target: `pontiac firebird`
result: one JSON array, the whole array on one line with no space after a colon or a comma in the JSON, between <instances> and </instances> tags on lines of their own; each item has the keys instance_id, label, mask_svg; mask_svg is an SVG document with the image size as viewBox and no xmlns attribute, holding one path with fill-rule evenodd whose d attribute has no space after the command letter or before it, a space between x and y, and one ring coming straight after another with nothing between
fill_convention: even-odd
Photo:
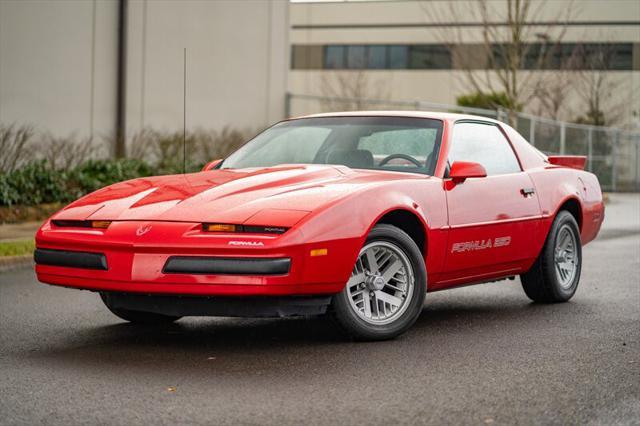
<instances>
[{"instance_id":1,"label":"pontiac firebird","mask_svg":"<svg viewBox=\"0 0 640 426\"><path fill-rule=\"evenodd\" d=\"M390 339L406 331L420 315L427 292L520 276L525 294L535 302L566 302L576 293L582 266L582 246L595 238L605 215L599 180L584 170L584 156L545 156L507 124L482 117L428 112L358 112L314 115L282 121L262 132L224 160L211 161L199 173L141 178L111 185L79 199L52 216L37 232L35 257L37 278L44 283L98 292L107 308L120 318L136 323L166 323L194 315L273 317L329 314L352 337L368 340Z\"/></svg>"}]
</instances>

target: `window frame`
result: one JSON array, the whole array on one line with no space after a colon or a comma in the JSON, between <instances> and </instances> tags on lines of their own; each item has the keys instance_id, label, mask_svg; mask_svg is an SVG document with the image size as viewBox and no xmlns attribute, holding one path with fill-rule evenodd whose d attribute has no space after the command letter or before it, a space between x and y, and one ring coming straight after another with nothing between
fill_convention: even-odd
<instances>
[{"instance_id":1,"label":"window frame","mask_svg":"<svg viewBox=\"0 0 640 426\"><path fill-rule=\"evenodd\" d=\"M500 124L500 123L476 119L465 119L454 120L451 130L451 134L447 148L446 167L444 177L445 179L449 179L449 173L451 165L449 159L449 155L454 142L455 126L458 124L472 124L487 125L496 127L503 137L514 155L519 168L518 171L507 173L487 175L486 178L498 176L502 176L524 172L524 168L517 151L514 147L512 142Z\"/></svg>"}]
</instances>

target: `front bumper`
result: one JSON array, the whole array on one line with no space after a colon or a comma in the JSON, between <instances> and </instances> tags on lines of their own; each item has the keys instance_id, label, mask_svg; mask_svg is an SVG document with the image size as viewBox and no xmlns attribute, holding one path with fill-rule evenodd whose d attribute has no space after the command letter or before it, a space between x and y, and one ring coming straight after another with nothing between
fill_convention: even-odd
<instances>
[{"instance_id":1,"label":"front bumper","mask_svg":"<svg viewBox=\"0 0 640 426\"><path fill-rule=\"evenodd\" d=\"M247 297L207 296L190 296L152 295L125 293L115 293L109 292L102 295L112 308L134 311L148 312L177 317L190 316L213 316L267 318L312 315L320 315L325 313L331 301L331 295L297 296L251 296Z\"/></svg>"},{"instance_id":2,"label":"front bumper","mask_svg":"<svg viewBox=\"0 0 640 426\"><path fill-rule=\"evenodd\" d=\"M224 296L259 296L333 294L342 290L351 272L361 241L354 239L331 241L307 242L297 230L291 230L282 235L251 235L207 234L202 232L200 224L179 222L146 222L124 221L112 223L107 230L57 228L47 222L36 234L38 253L56 254L67 263L60 264L50 259L39 262L36 254L36 272L39 280L45 283L95 291L175 295ZM73 258L82 262L82 256L60 256L60 252L87 253L104 257L106 268L88 268L68 263ZM327 248L327 255L316 257L310 255L311 250ZM151 228L143 236L135 233L142 227ZM238 245L238 241L252 243Z\"/></svg>"}]
</instances>

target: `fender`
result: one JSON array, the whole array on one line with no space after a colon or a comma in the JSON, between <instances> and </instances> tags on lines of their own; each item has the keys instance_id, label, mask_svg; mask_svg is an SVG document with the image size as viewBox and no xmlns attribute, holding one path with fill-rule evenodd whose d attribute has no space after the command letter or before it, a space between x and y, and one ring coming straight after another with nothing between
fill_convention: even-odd
<instances>
[{"instance_id":1,"label":"fender","mask_svg":"<svg viewBox=\"0 0 640 426\"><path fill-rule=\"evenodd\" d=\"M344 244L354 244L361 248L367 236L373 227L388 213L399 210L408 212L418 218L425 234L425 246L422 250L429 276L435 279L442 270L444 263L447 233L446 229L447 217L445 195L441 188L441 180L425 176L424 178L385 183L373 185L335 201L320 211L307 216L299 226L305 240L316 243L341 238ZM350 264L342 271L342 275L348 278L357 256L357 251L349 256ZM366 205L366 209L353 210L353 204ZM424 212L427 206L442 206L429 209L429 213Z\"/></svg>"}]
</instances>

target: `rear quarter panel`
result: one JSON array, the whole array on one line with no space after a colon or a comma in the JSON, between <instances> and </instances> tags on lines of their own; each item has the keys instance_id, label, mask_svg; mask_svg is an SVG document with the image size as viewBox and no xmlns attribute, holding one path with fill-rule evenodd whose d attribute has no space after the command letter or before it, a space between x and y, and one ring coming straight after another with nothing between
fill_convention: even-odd
<instances>
[{"instance_id":1,"label":"rear quarter panel","mask_svg":"<svg viewBox=\"0 0 640 426\"><path fill-rule=\"evenodd\" d=\"M589 172L549 165L548 166L527 170L535 184L541 208L543 219L543 230L546 236L549 230L553 220L564 203L571 199L576 200L580 206L580 220L579 220L581 239L583 245L591 241L597 236L604 217L604 206L602 194L599 183L596 176Z\"/></svg>"}]
</instances>

